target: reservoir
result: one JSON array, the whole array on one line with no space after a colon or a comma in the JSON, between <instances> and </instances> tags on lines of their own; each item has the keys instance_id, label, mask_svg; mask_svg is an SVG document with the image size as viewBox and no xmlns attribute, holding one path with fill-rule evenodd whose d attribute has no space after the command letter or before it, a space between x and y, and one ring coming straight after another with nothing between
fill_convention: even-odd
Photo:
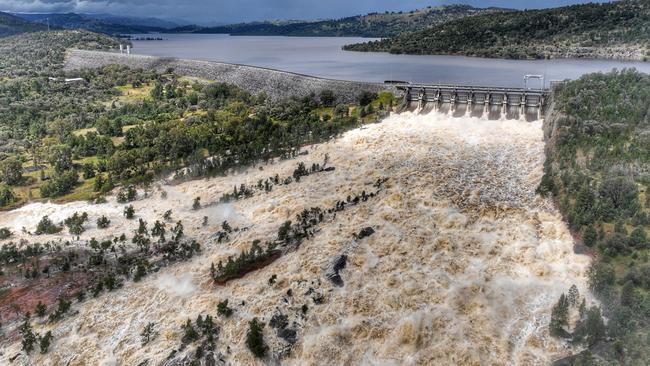
<instances>
[{"instance_id":1,"label":"reservoir","mask_svg":"<svg viewBox=\"0 0 650 366\"><path fill-rule=\"evenodd\" d=\"M145 37L160 37L164 40L148 41L133 41L135 54L235 63L276 69L326 78L372 82L383 82L387 80L397 80L415 83L433 83L519 87L523 85L523 76L529 74L544 75L547 85L552 80L574 79L583 74L600 71L607 72L613 69L633 68L650 74L650 62L574 59L540 60L512 60L477 58L458 56L396 55L385 53L367 53L344 51L340 48L346 44L368 41L368 38L342 37L291 37L269 36L233 36L217 34L164 34L160 35L134 35ZM530 87L539 86L536 81L531 81Z\"/></svg>"}]
</instances>

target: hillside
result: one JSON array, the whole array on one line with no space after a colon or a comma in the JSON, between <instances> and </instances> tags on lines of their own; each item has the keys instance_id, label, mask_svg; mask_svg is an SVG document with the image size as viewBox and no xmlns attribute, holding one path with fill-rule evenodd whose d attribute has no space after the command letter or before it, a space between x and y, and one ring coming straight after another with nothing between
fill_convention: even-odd
<instances>
[{"instance_id":1,"label":"hillside","mask_svg":"<svg viewBox=\"0 0 650 366\"><path fill-rule=\"evenodd\" d=\"M646 0L629 0L602 4L589 4L550 9L512 12L505 12L460 19L426 30L404 34L393 38L347 46L343 48L352 51L375 51L414 54L449 54L473 56L524 59L579 57L608 58L645 60L650 53L650 2Z\"/></svg>"},{"instance_id":2,"label":"hillside","mask_svg":"<svg viewBox=\"0 0 650 366\"><path fill-rule=\"evenodd\" d=\"M4 37L29 32L33 32L45 30L48 28L40 24L36 24L7 13L0 12L0 37Z\"/></svg>"},{"instance_id":3,"label":"hillside","mask_svg":"<svg viewBox=\"0 0 650 366\"><path fill-rule=\"evenodd\" d=\"M42 14L14 14L16 16L31 22L38 23L44 25L49 23L52 27L68 29L83 29L95 32L116 35L120 34L139 33L160 32L165 30L165 28L145 25L147 23L151 23L151 21L143 19L140 25L138 19L133 19L120 17L100 16L96 16L72 13L44 13Z\"/></svg>"},{"instance_id":4,"label":"hillside","mask_svg":"<svg viewBox=\"0 0 650 366\"><path fill-rule=\"evenodd\" d=\"M608 364L641 365L650 359L650 340L647 336L650 330L650 265L648 261L650 253L650 172L647 167L650 160L650 76L633 71L607 73L588 75L555 89L544 129L547 142L545 172L539 191L554 196L572 230L582 243L579 250L592 254L596 259L589 274L591 289L600 300L607 323L592 322L588 313L583 313L580 321L573 325L557 321L556 335L587 345L591 353L585 352L575 358L564 360L558 364ZM597 358L599 362L586 362L590 358Z\"/></svg>"},{"instance_id":5,"label":"hillside","mask_svg":"<svg viewBox=\"0 0 650 366\"><path fill-rule=\"evenodd\" d=\"M481 9L463 5L451 5L453 6L430 7L407 12L396 12L374 13L366 15L349 17L336 20L328 20L309 22L298 22L276 23L271 22L238 24L225 26L201 28L185 27L176 29L177 32L208 33L219 33L237 35L271 35L294 36L349 36L372 37L385 37L394 36L404 32L422 30L449 21L479 14L490 14L503 12L503 9L493 8Z\"/></svg>"}]
</instances>

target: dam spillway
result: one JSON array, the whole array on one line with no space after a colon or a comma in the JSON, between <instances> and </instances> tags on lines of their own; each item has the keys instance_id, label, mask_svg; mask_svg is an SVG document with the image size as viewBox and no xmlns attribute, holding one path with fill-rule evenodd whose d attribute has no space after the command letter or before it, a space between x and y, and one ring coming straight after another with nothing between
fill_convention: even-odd
<instances>
[{"instance_id":1,"label":"dam spillway","mask_svg":"<svg viewBox=\"0 0 650 366\"><path fill-rule=\"evenodd\" d=\"M538 89L451 85L400 84L395 86L404 93L401 110L417 111L421 113L427 113L431 111L438 111L451 114L456 117L468 116L492 119L524 119L528 121L538 120L543 112L549 92L549 89Z\"/></svg>"}]
</instances>

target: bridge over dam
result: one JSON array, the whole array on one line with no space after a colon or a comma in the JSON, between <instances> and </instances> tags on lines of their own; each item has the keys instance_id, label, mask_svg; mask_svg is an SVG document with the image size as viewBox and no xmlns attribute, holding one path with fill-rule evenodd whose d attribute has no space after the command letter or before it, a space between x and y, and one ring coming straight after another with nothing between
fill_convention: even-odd
<instances>
[{"instance_id":1,"label":"bridge over dam","mask_svg":"<svg viewBox=\"0 0 650 366\"><path fill-rule=\"evenodd\" d=\"M544 109L550 91L546 89L515 88L501 87L450 85L397 84L396 88L404 93L401 109L423 113L434 111L451 114L457 117L465 116L480 117L491 119L524 119L530 121L539 119Z\"/></svg>"}]
</instances>

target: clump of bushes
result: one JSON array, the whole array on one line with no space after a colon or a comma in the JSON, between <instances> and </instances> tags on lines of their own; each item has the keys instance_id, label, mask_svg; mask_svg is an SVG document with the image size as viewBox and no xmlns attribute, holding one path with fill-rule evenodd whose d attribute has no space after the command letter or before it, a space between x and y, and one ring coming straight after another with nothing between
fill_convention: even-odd
<instances>
[{"instance_id":1,"label":"clump of bushes","mask_svg":"<svg viewBox=\"0 0 650 366\"><path fill-rule=\"evenodd\" d=\"M58 233L63 229L62 227L55 224L51 221L47 215L41 219L37 226L35 233L37 235L50 234L54 234Z\"/></svg>"}]
</instances>

